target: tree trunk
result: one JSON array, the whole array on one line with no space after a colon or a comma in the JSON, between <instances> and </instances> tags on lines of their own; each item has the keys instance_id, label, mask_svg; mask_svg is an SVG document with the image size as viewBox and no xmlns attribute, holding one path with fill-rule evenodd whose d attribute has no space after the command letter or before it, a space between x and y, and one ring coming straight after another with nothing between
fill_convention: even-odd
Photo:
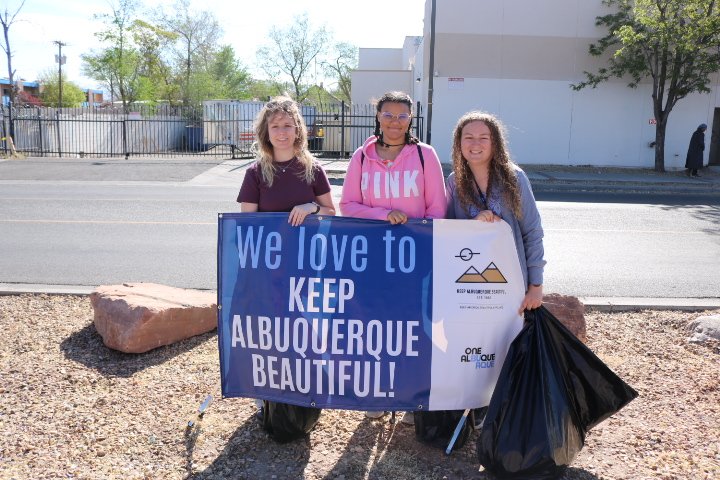
<instances>
[{"instance_id":1,"label":"tree trunk","mask_svg":"<svg viewBox=\"0 0 720 480\"><path fill-rule=\"evenodd\" d=\"M655 165L654 170L658 172L665 172L664 161L664 152L666 128L667 123L667 119L658 119L656 126L655 149Z\"/></svg>"},{"instance_id":2,"label":"tree trunk","mask_svg":"<svg viewBox=\"0 0 720 480\"><path fill-rule=\"evenodd\" d=\"M10 116L9 119L9 133L11 138L14 138L15 134L14 127L14 122L12 116L12 110L15 106L15 102L17 91L17 86L15 85L14 72L12 68L12 56L9 38L9 32L10 24L3 22L4 36L6 48L8 73L8 79L10 84L9 107Z\"/></svg>"}]
</instances>

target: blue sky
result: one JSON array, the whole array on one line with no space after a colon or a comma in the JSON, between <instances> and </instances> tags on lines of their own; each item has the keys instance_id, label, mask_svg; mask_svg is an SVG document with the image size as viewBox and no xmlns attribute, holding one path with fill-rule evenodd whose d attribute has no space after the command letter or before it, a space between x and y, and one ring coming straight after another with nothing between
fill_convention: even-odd
<instances>
[{"instance_id":1,"label":"blue sky","mask_svg":"<svg viewBox=\"0 0 720 480\"><path fill-rule=\"evenodd\" d=\"M257 1L191 0L193 10L207 9L214 13L224 32L223 42L232 45L241 61L250 68L254 67L256 49L267 41L267 33L273 25L281 27L289 25L295 16L307 12L314 26L326 25L333 33L335 40L351 42L359 47L372 48L400 48L406 36L422 35L425 0L344 0L336 1L314 0L263 0ZM93 14L110 12L109 2L102 0L27 0L10 30L10 40L13 53L13 67L18 77L33 81L45 70L58 70L54 59L59 50L53 41L58 40L66 44L62 52L67 58L62 73L83 88L95 88L97 83L82 76L80 55L100 46L92 34L102 28L102 24L93 19ZM14 12L20 4L20 0L3 0L0 9ZM170 7L170 1L143 0L145 7L163 6ZM7 62L3 52L0 62L0 77L8 77Z\"/></svg>"}]
</instances>

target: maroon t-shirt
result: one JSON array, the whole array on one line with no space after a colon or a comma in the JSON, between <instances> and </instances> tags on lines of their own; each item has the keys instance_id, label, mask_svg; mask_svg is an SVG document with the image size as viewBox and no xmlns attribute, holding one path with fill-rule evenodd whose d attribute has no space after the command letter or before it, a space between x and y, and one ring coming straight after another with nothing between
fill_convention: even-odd
<instances>
[{"instance_id":1,"label":"maroon t-shirt","mask_svg":"<svg viewBox=\"0 0 720 480\"><path fill-rule=\"evenodd\" d=\"M315 201L317 196L323 195L331 191L329 182L326 173L317 162L313 162L313 170L314 176L310 185L303 178L304 168L298 159L294 158L288 162L276 163L276 170L272 188L263 181L259 162L256 162L246 170L245 176L237 198L237 202L256 203L260 212L290 212L294 206Z\"/></svg>"}]
</instances>

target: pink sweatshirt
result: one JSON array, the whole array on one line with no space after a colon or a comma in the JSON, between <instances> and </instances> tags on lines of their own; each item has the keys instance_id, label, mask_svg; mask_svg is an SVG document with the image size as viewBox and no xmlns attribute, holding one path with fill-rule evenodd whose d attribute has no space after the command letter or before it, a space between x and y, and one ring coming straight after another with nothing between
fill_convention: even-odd
<instances>
[{"instance_id":1,"label":"pink sweatshirt","mask_svg":"<svg viewBox=\"0 0 720 480\"><path fill-rule=\"evenodd\" d=\"M343 216L371 219L386 220L390 210L400 210L410 218L444 218L446 211L446 198L444 178L441 165L435 150L429 145L420 142L424 160L424 169L421 163L416 144L405 145L391 165L385 166L376 153L376 136L371 136L363 145L355 151L350 161L343 186L340 208ZM366 154L361 168L361 152Z\"/></svg>"}]
</instances>

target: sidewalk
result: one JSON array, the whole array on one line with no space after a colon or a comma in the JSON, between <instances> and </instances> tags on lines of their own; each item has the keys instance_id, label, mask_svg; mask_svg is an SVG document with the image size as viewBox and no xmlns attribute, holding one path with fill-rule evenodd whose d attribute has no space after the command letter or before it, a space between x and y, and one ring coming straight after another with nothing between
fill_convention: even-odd
<instances>
[{"instance_id":1,"label":"sidewalk","mask_svg":"<svg viewBox=\"0 0 720 480\"><path fill-rule=\"evenodd\" d=\"M660 193L685 193L715 195L720 195L720 166L713 166L702 169L699 178L686 176L686 170L676 171L656 172L652 169L608 167L573 166L533 165L522 166L527 173L534 189L546 191L562 191L575 190L582 185L583 190L600 191L614 191Z\"/></svg>"},{"instance_id":2,"label":"sidewalk","mask_svg":"<svg viewBox=\"0 0 720 480\"><path fill-rule=\"evenodd\" d=\"M703 195L720 195L720 166L710 166L701 170L699 179L686 176L685 171L667 171L663 173L656 172L652 169L636 168L605 167L549 165L520 165L528 176L535 191L575 191L581 187L583 191L607 191L670 193L689 193ZM349 162L342 160L334 160L319 159L329 176L336 178L343 178ZM449 175L452 170L450 164L442 164L445 176Z\"/></svg>"}]
</instances>

